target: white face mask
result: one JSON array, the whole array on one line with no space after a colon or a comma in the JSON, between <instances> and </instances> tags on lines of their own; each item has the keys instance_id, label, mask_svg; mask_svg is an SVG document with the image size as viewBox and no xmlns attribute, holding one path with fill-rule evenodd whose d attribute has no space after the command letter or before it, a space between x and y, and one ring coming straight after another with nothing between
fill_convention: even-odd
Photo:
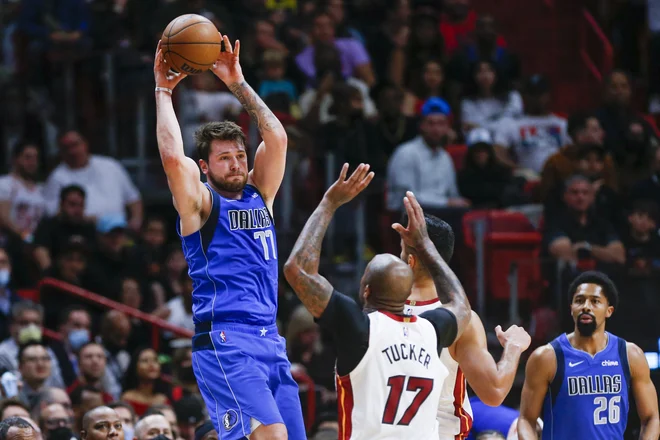
<instances>
[{"instance_id":1,"label":"white face mask","mask_svg":"<svg viewBox=\"0 0 660 440\"><path fill-rule=\"evenodd\" d=\"M5 287L8 285L10 278L10 273L9 269L0 269L0 287Z\"/></svg>"}]
</instances>

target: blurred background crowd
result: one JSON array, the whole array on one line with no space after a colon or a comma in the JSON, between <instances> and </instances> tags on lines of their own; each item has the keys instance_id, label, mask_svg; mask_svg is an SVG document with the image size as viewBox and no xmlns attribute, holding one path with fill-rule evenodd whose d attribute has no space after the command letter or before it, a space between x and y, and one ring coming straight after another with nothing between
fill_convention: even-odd
<instances>
[{"instance_id":1,"label":"blurred background crowd","mask_svg":"<svg viewBox=\"0 0 660 440\"><path fill-rule=\"evenodd\" d=\"M607 328L643 347L653 370L658 367L660 291L660 130L660 0L0 0L0 247L0 368L19 378L20 388L12 394L11 375L2 377L6 400L0 403L0 418L29 412L46 440L79 429L83 412L111 401L135 438L150 439L161 433L172 440L193 440L195 427L207 419L191 369L192 286L174 227L175 215L155 143L152 60L160 33L171 19L186 12L204 15L232 39L241 39L241 63L246 78L285 125L289 136L287 174L274 208L281 256L287 255L300 228L343 163L370 163L377 176L364 197L340 210L327 237L323 269L343 292L357 294L357 278L373 253L401 251L390 224L400 218L404 191L413 189L424 208L451 223L459 240L452 264L487 328L506 323L525 324L537 347L570 327L565 288L579 272L597 267L615 279L621 293L621 306ZM334 355L311 317L281 277L278 322L299 382L307 426L314 438L335 438ZM194 156L193 131L204 122L231 118L245 129L251 154L261 139L239 101L209 73L187 78L176 90L175 103L187 153ZM169 431L132 432L135 421L146 414L163 414ZM520 382L506 402L516 408ZM498 341L493 337L493 355L498 356Z\"/></svg>"}]
</instances>

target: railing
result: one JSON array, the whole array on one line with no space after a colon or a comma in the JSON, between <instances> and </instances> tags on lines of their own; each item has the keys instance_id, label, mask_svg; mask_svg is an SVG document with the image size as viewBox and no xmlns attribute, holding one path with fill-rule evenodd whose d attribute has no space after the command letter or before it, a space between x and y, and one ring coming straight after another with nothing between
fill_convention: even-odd
<instances>
[{"instance_id":1,"label":"railing","mask_svg":"<svg viewBox=\"0 0 660 440\"><path fill-rule=\"evenodd\" d=\"M613 66L613 48L609 40L591 13L586 8L581 11L585 22L581 28L580 47L580 54L583 61L587 68L596 80L602 81L604 75L611 71ZM599 64L591 57L589 47L589 34L594 34L598 42L598 46L603 50Z\"/></svg>"},{"instance_id":2,"label":"railing","mask_svg":"<svg viewBox=\"0 0 660 440\"><path fill-rule=\"evenodd\" d=\"M183 338L192 338L193 333L180 327L175 326L164 320L138 310L81 288L59 280L51 278L45 278L39 283L39 287L48 287L56 289L64 293L86 302L102 308L116 310L125 314L130 317L135 318L150 324L152 327L152 346L157 351L160 344L161 329Z\"/></svg>"}]
</instances>

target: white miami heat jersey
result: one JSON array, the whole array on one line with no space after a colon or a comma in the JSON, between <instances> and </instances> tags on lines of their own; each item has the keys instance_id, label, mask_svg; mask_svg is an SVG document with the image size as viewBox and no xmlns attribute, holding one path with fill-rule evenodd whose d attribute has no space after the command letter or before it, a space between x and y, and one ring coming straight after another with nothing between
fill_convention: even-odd
<instances>
[{"instance_id":1,"label":"white miami heat jersey","mask_svg":"<svg viewBox=\"0 0 660 440\"><path fill-rule=\"evenodd\" d=\"M467 382L458 364L451 356L448 348L441 352L440 359L448 371L448 375L444 382L440 395L437 417L440 440L462 440L466 439L472 426L473 418L472 410L467 393ZM404 307L404 314L416 316L427 311L442 307L440 301L436 299L427 301L408 301Z\"/></svg>"},{"instance_id":2,"label":"white miami heat jersey","mask_svg":"<svg viewBox=\"0 0 660 440\"><path fill-rule=\"evenodd\" d=\"M436 415L441 388L448 372L438 356L438 341L434 327L429 321L414 316L406 317L385 312L373 312L368 315L370 321L369 346L363 358L350 374L336 379L339 413L339 440L437 440L438 434Z\"/></svg>"}]
</instances>

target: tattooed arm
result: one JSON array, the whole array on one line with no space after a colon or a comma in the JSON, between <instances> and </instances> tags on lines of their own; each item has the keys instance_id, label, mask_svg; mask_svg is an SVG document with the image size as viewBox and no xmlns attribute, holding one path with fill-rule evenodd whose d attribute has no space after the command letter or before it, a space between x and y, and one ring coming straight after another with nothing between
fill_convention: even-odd
<instances>
[{"instance_id":1,"label":"tattooed arm","mask_svg":"<svg viewBox=\"0 0 660 440\"><path fill-rule=\"evenodd\" d=\"M312 315L316 318L321 317L329 302L334 288L325 278L318 273L322 242L328 226L337 208L351 200L367 187L374 176L373 172L369 172L369 165L360 164L352 175L346 180L348 164L343 165L339 179L328 189L319 205L309 218L295 244L291 254L284 266L284 275L301 301Z\"/></svg>"},{"instance_id":2,"label":"tattooed arm","mask_svg":"<svg viewBox=\"0 0 660 440\"><path fill-rule=\"evenodd\" d=\"M226 34L223 38L224 49L220 54L212 69L213 73L220 78L237 98L251 117L257 124L259 132L263 140L256 151L253 170L249 174L249 182L258 188L271 212L273 200L279 188L283 178L285 169L287 144L287 135L283 126L254 90L245 81L239 61L240 44L237 40L233 48Z\"/></svg>"}]
</instances>

